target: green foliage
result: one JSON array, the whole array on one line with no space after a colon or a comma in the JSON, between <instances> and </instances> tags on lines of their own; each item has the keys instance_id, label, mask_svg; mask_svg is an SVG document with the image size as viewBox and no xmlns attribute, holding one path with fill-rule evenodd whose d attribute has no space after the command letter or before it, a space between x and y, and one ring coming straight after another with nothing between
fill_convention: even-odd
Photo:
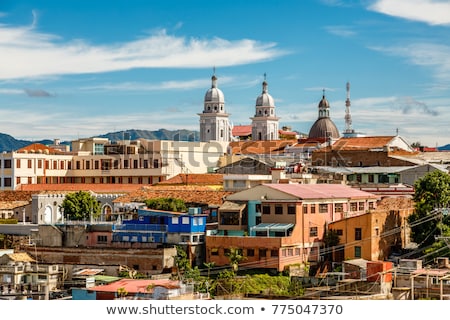
<instances>
[{"instance_id":1,"label":"green foliage","mask_svg":"<svg viewBox=\"0 0 450 320\"><path fill-rule=\"evenodd\" d=\"M182 199L172 198L152 198L154 199L149 199L145 200L145 202L146 206L150 209L167 211L178 212L185 212L187 211L187 207L185 203Z\"/></svg>"},{"instance_id":2,"label":"green foliage","mask_svg":"<svg viewBox=\"0 0 450 320\"><path fill-rule=\"evenodd\" d=\"M230 262L230 266L232 267L233 272L237 272L238 270L238 266L240 262L246 259L246 257L242 255L242 250L238 249L239 248L230 247L229 250L229 252L225 255L228 256Z\"/></svg>"},{"instance_id":3,"label":"green foliage","mask_svg":"<svg viewBox=\"0 0 450 320\"><path fill-rule=\"evenodd\" d=\"M411 227L413 240L420 245L427 246L434 244L435 236L442 234L444 226L448 226L450 221L447 217L442 220L442 224L439 224L439 219L432 219L424 223L420 223L418 220L426 218L435 207L449 206L450 200L450 175L437 170L428 174L415 182L415 193L413 198L415 202L415 210L413 214L408 217L408 222L414 225ZM413 224L417 221L416 225Z\"/></svg>"},{"instance_id":4,"label":"green foliage","mask_svg":"<svg viewBox=\"0 0 450 320\"><path fill-rule=\"evenodd\" d=\"M61 206L64 211L65 219L74 220L90 220L90 216L96 218L100 215L101 211L100 203L97 200L91 193L84 191L80 191L73 193L68 193L63 201Z\"/></svg>"},{"instance_id":5,"label":"green foliage","mask_svg":"<svg viewBox=\"0 0 450 320\"><path fill-rule=\"evenodd\" d=\"M13 218L9 219L0 219L0 224L17 224L18 222L18 220L16 219L12 219Z\"/></svg>"},{"instance_id":6,"label":"green foliage","mask_svg":"<svg viewBox=\"0 0 450 320\"><path fill-rule=\"evenodd\" d=\"M326 248L337 246L340 242L340 237L337 232L337 231L333 229L325 231L324 239L323 239L325 247L328 247Z\"/></svg>"}]
</instances>

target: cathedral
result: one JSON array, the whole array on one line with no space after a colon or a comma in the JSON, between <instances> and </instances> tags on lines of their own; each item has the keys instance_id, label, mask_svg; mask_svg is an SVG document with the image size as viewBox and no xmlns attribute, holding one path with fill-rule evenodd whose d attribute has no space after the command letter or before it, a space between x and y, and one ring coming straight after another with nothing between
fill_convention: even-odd
<instances>
[{"instance_id":1,"label":"cathedral","mask_svg":"<svg viewBox=\"0 0 450 320\"><path fill-rule=\"evenodd\" d=\"M276 114L276 108L274 98L268 93L268 83L265 75L262 84L262 92L256 99L254 116L250 117L251 121L251 125L245 125L233 127L230 122L229 115L226 111L224 94L217 86L217 78L214 72L211 81L211 87L207 91L204 98L203 112L198 114L200 117L200 142L206 142L213 141L230 142L234 140L246 140L261 141L280 140L280 132L285 135L290 133L279 129L279 118ZM309 132L309 138L315 139L319 138L324 139L337 139L340 137L338 129L330 117L330 105L323 92L322 100L318 104L318 118L312 126Z\"/></svg>"}]
</instances>

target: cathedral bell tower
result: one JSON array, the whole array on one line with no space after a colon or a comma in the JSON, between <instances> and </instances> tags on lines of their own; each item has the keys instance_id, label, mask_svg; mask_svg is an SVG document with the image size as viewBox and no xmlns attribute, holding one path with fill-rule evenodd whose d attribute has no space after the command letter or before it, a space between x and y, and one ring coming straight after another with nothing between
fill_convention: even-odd
<instances>
[{"instance_id":1,"label":"cathedral bell tower","mask_svg":"<svg viewBox=\"0 0 450 320\"><path fill-rule=\"evenodd\" d=\"M203 142L216 141L229 142L231 139L231 129L229 121L229 114L226 113L225 108L224 94L217 86L217 78L214 71L211 81L212 81L211 88L207 90L204 99L204 108L203 112L198 114L200 117L200 141Z\"/></svg>"}]
</instances>

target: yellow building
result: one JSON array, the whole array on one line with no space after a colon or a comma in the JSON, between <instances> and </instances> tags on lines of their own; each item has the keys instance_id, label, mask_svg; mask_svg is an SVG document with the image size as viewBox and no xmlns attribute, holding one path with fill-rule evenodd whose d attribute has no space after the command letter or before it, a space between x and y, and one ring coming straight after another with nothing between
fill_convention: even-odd
<instances>
[{"instance_id":1,"label":"yellow building","mask_svg":"<svg viewBox=\"0 0 450 320\"><path fill-rule=\"evenodd\" d=\"M409 241L410 230L407 224L407 217L414 211L412 199L407 198L385 198L379 204L375 210L369 210L366 214L354 216L331 222L328 226L328 230L334 230L339 236L339 245L325 250L329 254L333 254L333 261L338 262L350 259L360 258L371 261L382 260L386 260L393 251L405 248Z\"/></svg>"}]
</instances>

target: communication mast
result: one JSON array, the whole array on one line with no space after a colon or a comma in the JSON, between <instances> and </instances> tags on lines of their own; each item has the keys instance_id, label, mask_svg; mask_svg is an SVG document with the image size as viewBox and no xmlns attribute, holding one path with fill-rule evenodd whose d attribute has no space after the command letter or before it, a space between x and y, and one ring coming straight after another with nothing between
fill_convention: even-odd
<instances>
[{"instance_id":1,"label":"communication mast","mask_svg":"<svg viewBox=\"0 0 450 320\"><path fill-rule=\"evenodd\" d=\"M352 134L354 133L354 129L352 129L352 122L350 110L351 103L350 100L350 84L348 81L346 85L347 96L345 104L346 108L345 113L345 129L344 133L347 134Z\"/></svg>"}]
</instances>

